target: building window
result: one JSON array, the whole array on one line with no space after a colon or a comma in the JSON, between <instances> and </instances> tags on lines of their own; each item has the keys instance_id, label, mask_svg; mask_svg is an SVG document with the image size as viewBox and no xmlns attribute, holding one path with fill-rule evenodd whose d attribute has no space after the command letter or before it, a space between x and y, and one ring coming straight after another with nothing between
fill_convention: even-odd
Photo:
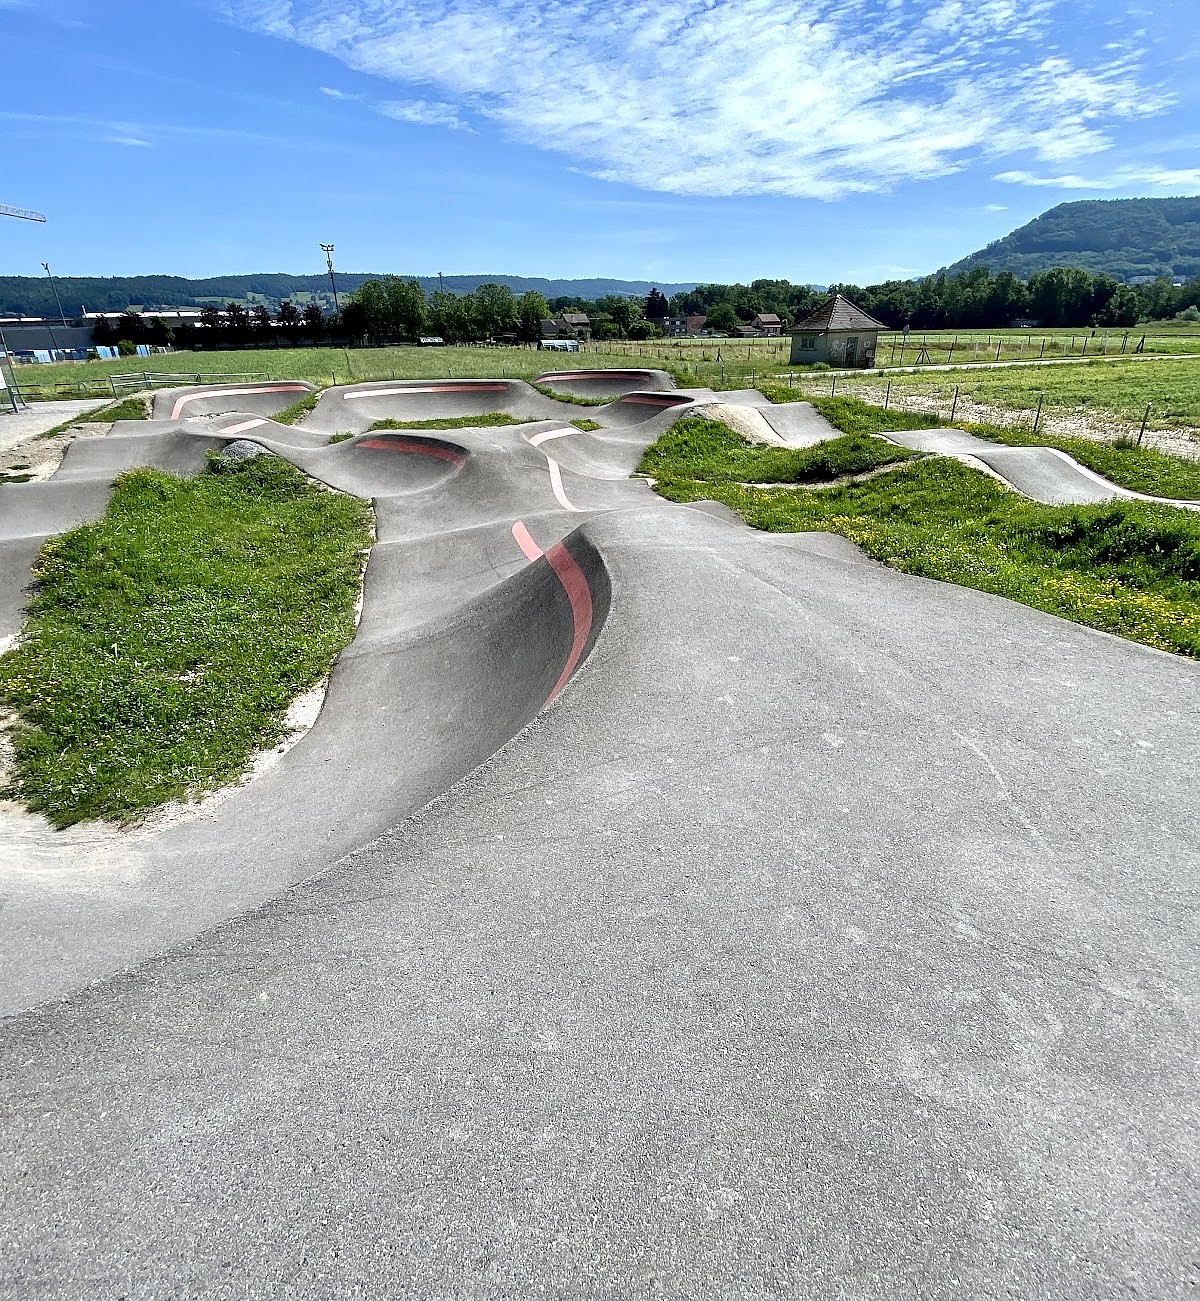
<instances>
[{"instance_id":1,"label":"building window","mask_svg":"<svg viewBox=\"0 0 1200 1301\"><path fill-rule=\"evenodd\" d=\"M802 350L815 350L817 345L817 336L812 334L802 334L799 338L799 348Z\"/></svg>"}]
</instances>

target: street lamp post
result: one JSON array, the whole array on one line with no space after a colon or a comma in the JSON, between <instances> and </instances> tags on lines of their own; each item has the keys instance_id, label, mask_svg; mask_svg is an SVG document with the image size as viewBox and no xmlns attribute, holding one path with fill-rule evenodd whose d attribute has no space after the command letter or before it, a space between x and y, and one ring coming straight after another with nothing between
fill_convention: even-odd
<instances>
[{"instance_id":1,"label":"street lamp post","mask_svg":"<svg viewBox=\"0 0 1200 1301\"><path fill-rule=\"evenodd\" d=\"M340 305L336 283L332 258L334 250L334 245L321 243L319 246L325 252L327 261L327 266L334 298L335 308L335 312L340 318Z\"/></svg>"}]
</instances>

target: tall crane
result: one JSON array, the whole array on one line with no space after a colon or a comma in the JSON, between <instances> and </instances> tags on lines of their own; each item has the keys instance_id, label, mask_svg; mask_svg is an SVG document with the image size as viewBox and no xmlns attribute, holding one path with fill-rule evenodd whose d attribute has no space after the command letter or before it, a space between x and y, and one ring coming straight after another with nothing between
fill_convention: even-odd
<instances>
[{"instance_id":1,"label":"tall crane","mask_svg":"<svg viewBox=\"0 0 1200 1301\"><path fill-rule=\"evenodd\" d=\"M10 373L7 384L2 370L0 370L0 388L5 390L14 413L25 405L14 382L15 378L11 372L11 361L3 335L2 327L0 330L0 354L8 364ZM7 216L28 221L43 223L47 220L44 214L35 211L12 207L8 205L0 204L0 215Z\"/></svg>"},{"instance_id":2,"label":"tall crane","mask_svg":"<svg viewBox=\"0 0 1200 1301\"><path fill-rule=\"evenodd\" d=\"M29 221L45 223L47 219L44 214L31 210L22 209L0 204L0 215L7 216Z\"/></svg>"}]
</instances>

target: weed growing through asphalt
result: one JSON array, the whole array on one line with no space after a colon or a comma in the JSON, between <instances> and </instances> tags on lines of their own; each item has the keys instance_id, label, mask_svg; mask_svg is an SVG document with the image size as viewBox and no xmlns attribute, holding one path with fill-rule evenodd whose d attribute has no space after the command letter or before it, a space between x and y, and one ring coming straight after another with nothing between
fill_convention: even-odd
<instances>
[{"instance_id":1,"label":"weed growing through asphalt","mask_svg":"<svg viewBox=\"0 0 1200 1301\"><path fill-rule=\"evenodd\" d=\"M291 426L298 424L304 417L312 412L317 406L320 396L319 392L310 393L283 409L272 418L277 423Z\"/></svg>"},{"instance_id":2,"label":"weed growing through asphalt","mask_svg":"<svg viewBox=\"0 0 1200 1301\"><path fill-rule=\"evenodd\" d=\"M569 423L576 428L585 432L591 432L599 430L603 427L597 422L588 418L580 418L569 421Z\"/></svg>"},{"instance_id":3,"label":"weed growing through asphalt","mask_svg":"<svg viewBox=\"0 0 1200 1301\"><path fill-rule=\"evenodd\" d=\"M254 752L281 739L289 702L324 678L337 654L352 638L364 555L371 542L370 509L357 499L322 489L283 461L264 456L186 481L144 468L119 477L105 518L49 540L34 567L37 583L20 643L0 660L0 703L17 712L10 794L61 827L89 817L126 821L163 801L196 796L245 772Z\"/></svg>"}]
</instances>

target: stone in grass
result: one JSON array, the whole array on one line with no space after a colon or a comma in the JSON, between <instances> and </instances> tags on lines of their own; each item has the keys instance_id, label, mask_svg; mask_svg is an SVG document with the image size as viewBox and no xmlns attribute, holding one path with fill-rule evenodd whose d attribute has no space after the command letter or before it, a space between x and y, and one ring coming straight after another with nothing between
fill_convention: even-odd
<instances>
[{"instance_id":1,"label":"stone in grass","mask_svg":"<svg viewBox=\"0 0 1200 1301\"><path fill-rule=\"evenodd\" d=\"M250 440L239 439L229 443L219 452L212 457L212 468L216 471L232 468L238 464L264 456L275 456L269 450Z\"/></svg>"}]
</instances>

